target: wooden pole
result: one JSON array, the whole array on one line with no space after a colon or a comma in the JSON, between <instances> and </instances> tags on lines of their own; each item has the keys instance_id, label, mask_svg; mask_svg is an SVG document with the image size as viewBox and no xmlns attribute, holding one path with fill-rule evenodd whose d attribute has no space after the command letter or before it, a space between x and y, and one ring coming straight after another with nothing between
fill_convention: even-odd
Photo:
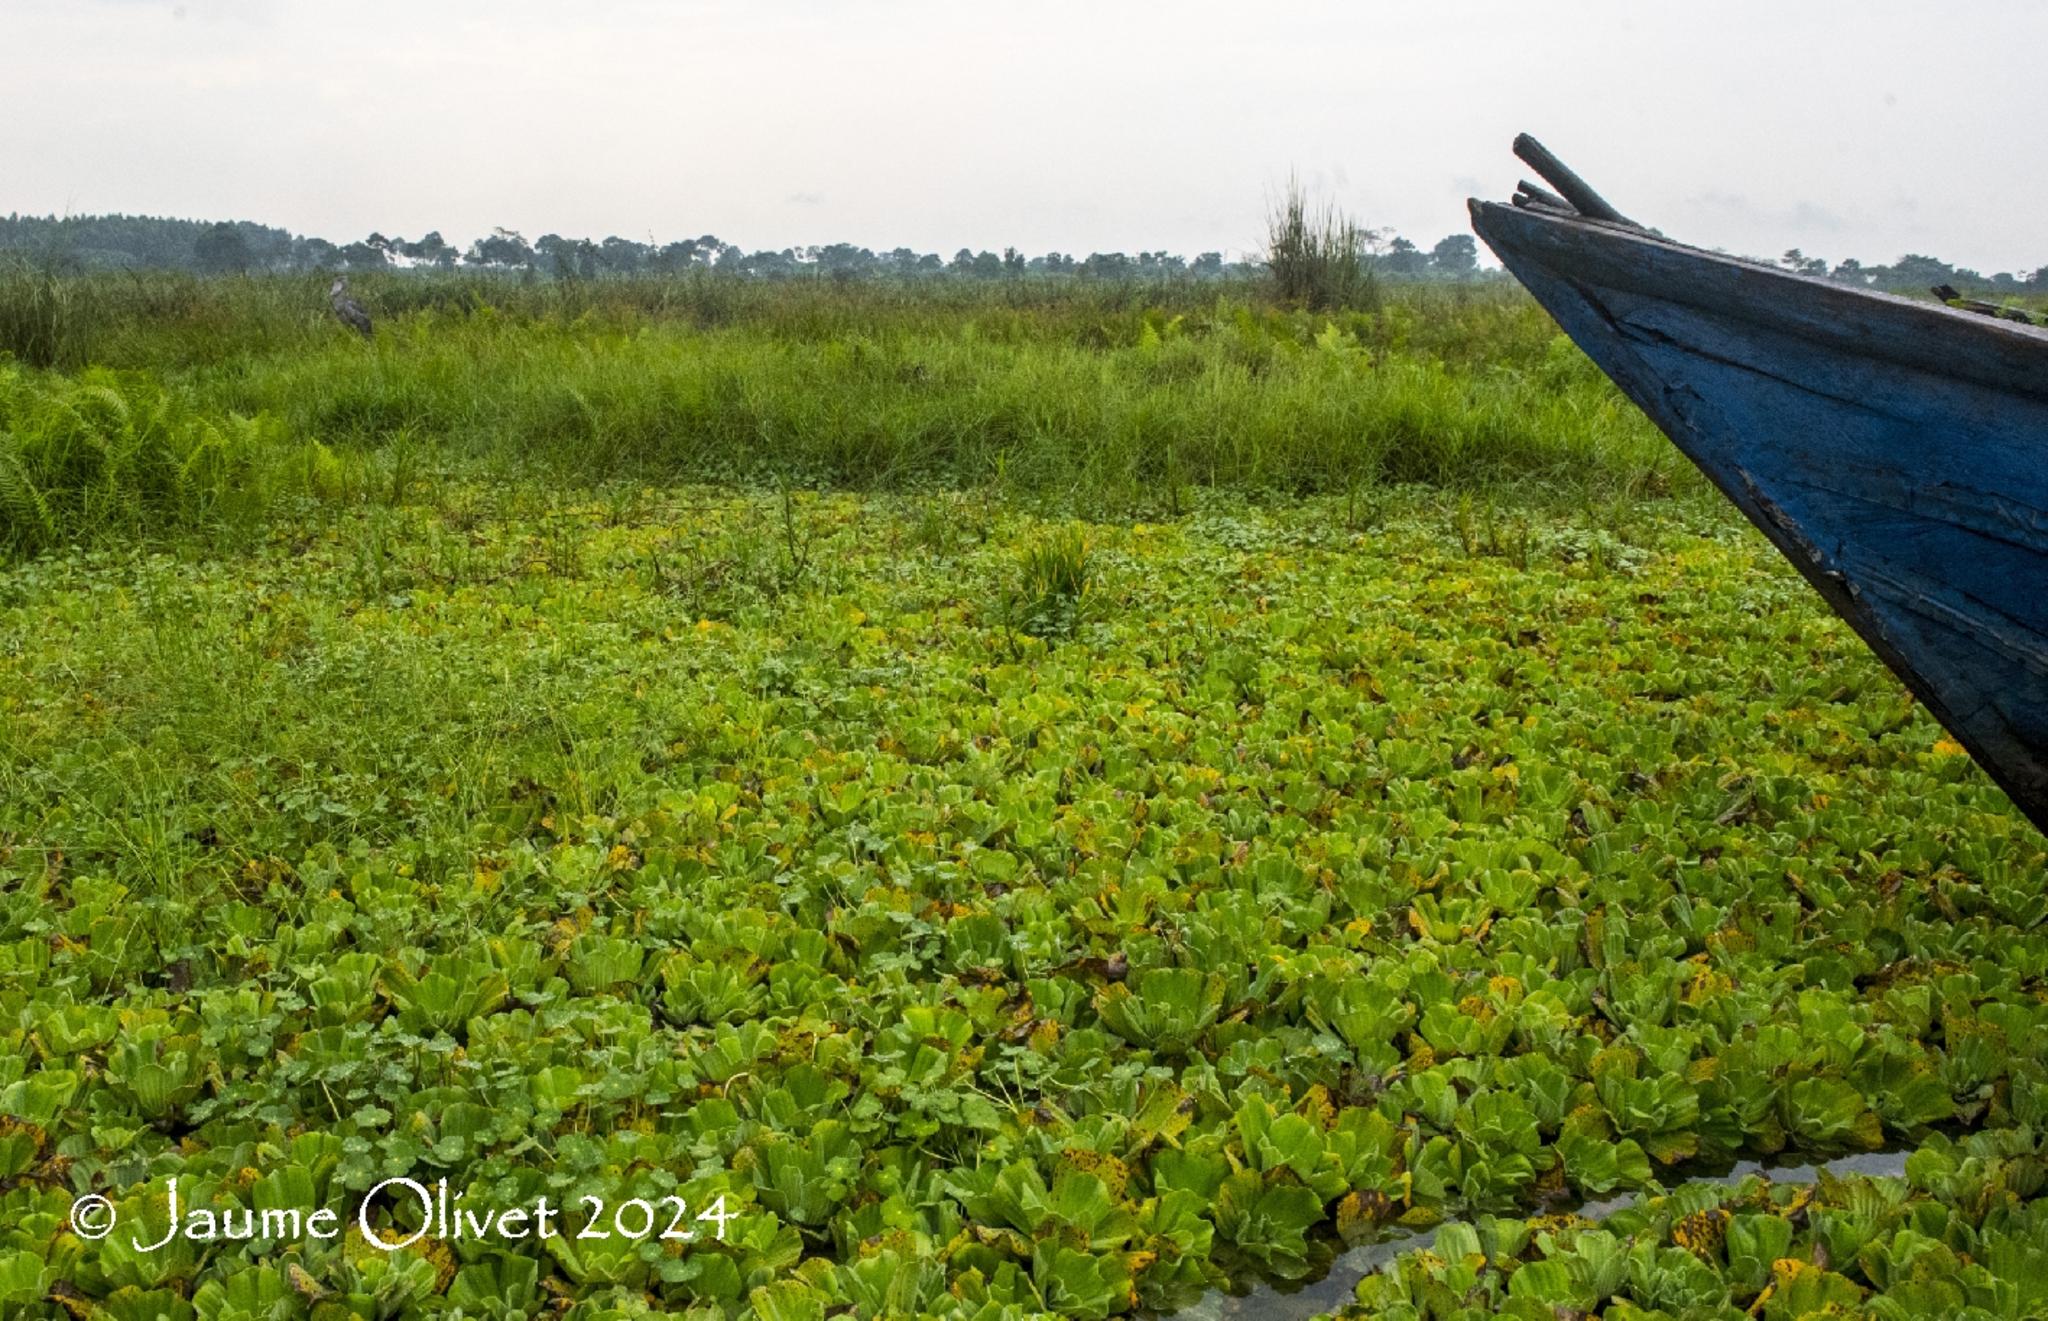
<instances>
[{"instance_id":1,"label":"wooden pole","mask_svg":"<svg viewBox=\"0 0 2048 1321\"><path fill-rule=\"evenodd\" d=\"M1520 192L1527 195L1530 199L1545 206L1567 211L1575 210L1565 198L1538 185L1522 180L1518 186Z\"/></svg>"},{"instance_id":2,"label":"wooden pole","mask_svg":"<svg viewBox=\"0 0 2048 1321\"><path fill-rule=\"evenodd\" d=\"M1637 228L1642 228L1619 212L1539 142L1528 134L1520 134L1515 140L1513 148L1515 154L1532 168L1581 214L1589 218Z\"/></svg>"}]
</instances>

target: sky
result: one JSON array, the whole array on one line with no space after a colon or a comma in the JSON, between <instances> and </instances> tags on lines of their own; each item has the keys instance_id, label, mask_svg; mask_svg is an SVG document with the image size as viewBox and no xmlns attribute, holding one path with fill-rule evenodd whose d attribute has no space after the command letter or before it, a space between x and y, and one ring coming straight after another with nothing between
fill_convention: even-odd
<instances>
[{"instance_id":1,"label":"sky","mask_svg":"<svg viewBox=\"0 0 2048 1321\"><path fill-rule=\"evenodd\" d=\"M1627 214L1680 240L1742 253L1888 261L1916 251L1989 272L2047 266L2048 0L1691 0L1408 0L1394 2L1055 0L347 0L0 0L0 213L130 213L255 220L337 240L438 231L460 244L501 225L524 233L665 240L711 234L751 250L844 241L878 249L1244 252L1260 247L1266 214L1291 175L1368 226L1393 228L1423 246L1466 229L1465 197L1507 198L1526 171L1509 153L1516 132L1531 131Z\"/></svg>"}]
</instances>

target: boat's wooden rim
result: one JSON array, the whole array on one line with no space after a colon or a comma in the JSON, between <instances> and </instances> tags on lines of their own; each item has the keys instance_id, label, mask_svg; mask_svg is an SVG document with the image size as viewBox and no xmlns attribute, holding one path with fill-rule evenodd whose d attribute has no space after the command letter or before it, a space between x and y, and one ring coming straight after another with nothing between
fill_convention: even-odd
<instances>
[{"instance_id":1,"label":"boat's wooden rim","mask_svg":"<svg viewBox=\"0 0 2048 1321\"><path fill-rule=\"evenodd\" d=\"M1514 249L1578 288L1599 287L1696 307L1702 311L1793 335L1840 351L1939 375L1970 380L1995 389L2048 399L2048 329L1799 273L1687 245L1634 227L1476 199L1469 202L1474 227L1493 247ZM1923 334L1897 334L1900 326Z\"/></svg>"},{"instance_id":2,"label":"boat's wooden rim","mask_svg":"<svg viewBox=\"0 0 2048 1321\"><path fill-rule=\"evenodd\" d=\"M1687 386L1674 389L1650 360L1659 346L1766 378L1865 416L1889 416L1902 445L1924 432L1929 445L1950 441L1938 459L1950 477L1969 477L1971 463L1995 463L2016 489L1988 488L1978 479L1918 483L1937 503L1962 509L1945 521L1981 530L1988 517L2011 525L1990 530L2020 554L2037 555L2048 510L2019 499L2019 488L2033 494L2048 459L2048 427L2037 424L2048 401L2048 329L1842 283L1674 242L1631 223L1531 140L1518 140L1517 149L1559 192L1524 184L1514 205L1472 201L1473 227L1587 352L1806 578L2038 826L2048 831L2048 752L2024 735L2004 693L1998 701L1923 643L1910 657L1892 635L1901 611L1931 619L1952 635L1968 637L2036 676L2043 675L2039 623L2025 619L2009 632L1987 604L1959 612L1956 592L1859 562L1854 579L1824 542L1777 503L1783 491L1766 488L1797 478L1782 472L1766 483L1732 455L1704 444L1705 431L1730 432L1726 418L1710 427L1716 407ZM2029 422L2008 427L1982 405L1986 397L2001 398ZM1855 365L1843 381L1817 381L1813 370L1832 361ZM1839 497L1846 487L1839 473L1821 488ZM1883 585L1882 602L1864 589ZM1972 453L1954 448L1958 432Z\"/></svg>"}]
</instances>

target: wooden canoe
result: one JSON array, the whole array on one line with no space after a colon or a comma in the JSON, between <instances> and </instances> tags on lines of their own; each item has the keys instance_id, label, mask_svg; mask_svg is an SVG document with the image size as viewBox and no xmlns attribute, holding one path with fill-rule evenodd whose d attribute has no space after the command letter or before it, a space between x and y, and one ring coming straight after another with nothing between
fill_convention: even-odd
<instances>
[{"instance_id":1,"label":"wooden canoe","mask_svg":"<svg viewBox=\"0 0 2048 1321\"><path fill-rule=\"evenodd\" d=\"M1472 201L1473 228L1589 356L1761 530L2036 823L2048 831L2048 329L1909 299L1680 245L1630 223L1529 138L1516 149L1558 192L1526 184L1513 205Z\"/></svg>"}]
</instances>

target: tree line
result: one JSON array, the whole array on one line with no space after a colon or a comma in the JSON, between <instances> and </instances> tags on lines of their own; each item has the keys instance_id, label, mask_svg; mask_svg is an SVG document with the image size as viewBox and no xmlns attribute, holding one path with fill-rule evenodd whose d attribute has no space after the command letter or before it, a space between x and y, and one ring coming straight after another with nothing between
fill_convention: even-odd
<instances>
[{"instance_id":1,"label":"tree line","mask_svg":"<svg viewBox=\"0 0 2048 1321\"><path fill-rule=\"evenodd\" d=\"M0 218L0 251L14 251L46 263L84 270L165 269L211 274L409 269L493 271L559 279L586 279L712 271L768 278L815 276L839 279L949 276L992 279L1029 275L1068 275L1104 279L1221 279L1258 274L1264 262L1229 260L1219 251L1188 257L1163 251L1025 255L1016 249L922 253L903 246L883 252L848 243L750 251L709 234L659 244L612 236L599 240L548 234L530 242L517 231L500 228L459 248L435 230L416 240L373 234L342 244L248 221L203 221L115 214L60 217L11 214ZM1989 275L1917 253L1890 264L1865 264L1853 258L1833 263L1792 248L1776 261L1787 269L1867 287L1918 292L1939 284L1999 293L2048 293L2048 265L2026 274L2000 272ZM1479 266L1476 241L1469 234L1452 234L1425 249L1389 230L1363 230L1359 260L1376 274L1411 279L1474 279L1498 275Z\"/></svg>"},{"instance_id":2,"label":"tree line","mask_svg":"<svg viewBox=\"0 0 2048 1321\"><path fill-rule=\"evenodd\" d=\"M1777 264L1795 272L1878 289L1921 293L1943 283L1974 292L2017 293L2048 293L2048 266L2042 266L2027 274L2000 271L1988 276L1968 267L1956 267L1935 257L1911 253L1888 265L1867 265L1852 257L1831 265L1825 258L1809 257L1796 247L1779 257Z\"/></svg>"},{"instance_id":3,"label":"tree line","mask_svg":"<svg viewBox=\"0 0 2048 1321\"><path fill-rule=\"evenodd\" d=\"M957 276L992 279L1029 275L1067 275L1106 279L1220 279L1256 275L1262 263L1227 259L1221 252L1203 252L1191 258L1165 251L1025 254L1014 248L957 251L950 257L903 247L882 251L848 243L750 251L709 234L660 244L611 236L598 241L549 233L531 242L515 230L500 228L460 248L435 231L413 240L376 233L345 245L247 221L211 222L123 215L57 217L13 215L0 218L0 246L51 263L85 270L168 269L210 274L310 271L356 272L407 269L493 271L562 279L589 279L711 271L767 278L803 276L838 278ZM1489 274L1478 267L1476 243L1470 235L1451 235L1426 250L1388 231L1374 231L1369 262L1384 274L1417 278L1474 278Z\"/></svg>"}]
</instances>

